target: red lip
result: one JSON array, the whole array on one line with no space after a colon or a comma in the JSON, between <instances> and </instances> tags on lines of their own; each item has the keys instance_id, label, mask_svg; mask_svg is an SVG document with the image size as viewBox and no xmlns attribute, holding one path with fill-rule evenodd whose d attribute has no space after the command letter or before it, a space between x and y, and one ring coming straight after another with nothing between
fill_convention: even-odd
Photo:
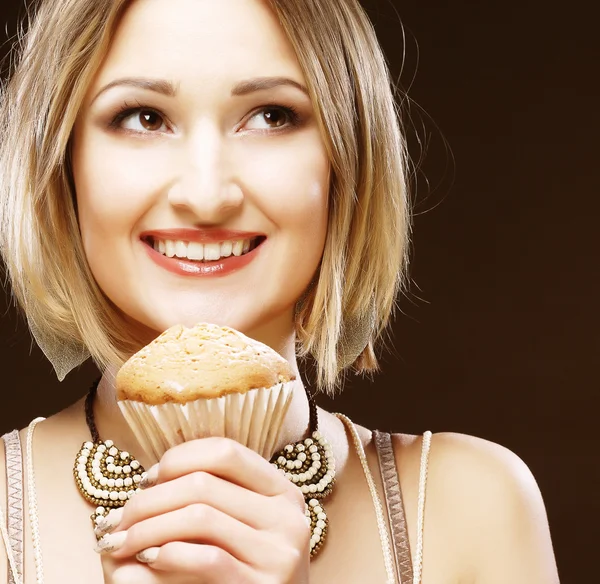
<instances>
[{"instance_id":1,"label":"red lip","mask_svg":"<svg viewBox=\"0 0 600 584\"><path fill-rule=\"evenodd\" d=\"M178 229L152 230L143 232L140 236L141 240L155 239L190 242L205 243L216 243L226 241L232 241L250 239L265 235L258 232L252 232L222 229L200 229L180 228Z\"/></svg>"},{"instance_id":2,"label":"red lip","mask_svg":"<svg viewBox=\"0 0 600 584\"><path fill-rule=\"evenodd\" d=\"M155 250L147 240L152 236L149 232L143 235L147 238L142 244L151 260L160 267L176 275L191 277L216 277L225 276L241 269L246 266L256 258L263 246L263 240L253 249L241 256L231 256L217 260L202 262L195 261L174 257L170 258ZM224 238L208 240L188 239L187 241L197 241L208 243L222 241ZM177 239L186 241L181 235L181 230L175 230L178 234ZM160 231L160 237L164 236L165 231ZM238 237L238 239L246 239L249 237ZM220 233L235 233L224 231Z\"/></svg>"}]
</instances>

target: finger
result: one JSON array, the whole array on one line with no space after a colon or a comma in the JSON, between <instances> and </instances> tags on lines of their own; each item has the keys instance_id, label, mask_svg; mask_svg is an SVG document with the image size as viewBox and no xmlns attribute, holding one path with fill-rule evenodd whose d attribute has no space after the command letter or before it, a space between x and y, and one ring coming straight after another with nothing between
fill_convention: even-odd
<instances>
[{"instance_id":1,"label":"finger","mask_svg":"<svg viewBox=\"0 0 600 584\"><path fill-rule=\"evenodd\" d=\"M247 489L205 472L198 471L158 485L150 489L137 493L123 508L111 513L96 532L101 535L115 529L126 530L134 524L155 516L163 514L198 503L210 506L255 529L269 529L279 525L281 518L293 512L287 500L281 497L265 497Z\"/></svg>"},{"instance_id":2,"label":"finger","mask_svg":"<svg viewBox=\"0 0 600 584\"><path fill-rule=\"evenodd\" d=\"M201 543L220 547L241 561L246 563L263 562L270 542L264 532L255 530L222 512L204 504L195 504L175 511L150 518L135 524L126 531L119 531L104 537L102 545L106 545L116 559L135 555L141 551L151 547L160 547L169 542L178 541ZM116 546L110 546L111 542L116 542Z\"/></svg>"},{"instance_id":3,"label":"finger","mask_svg":"<svg viewBox=\"0 0 600 584\"><path fill-rule=\"evenodd\" d=\"M138 561L143 562L153 570L162 573L193 577L195 583L209 584L229 582L243 584L251 581L252 568L237 560L230 554L221 548L215 546L182 542L177 541L168 543L162 546L142 551L137 555Z\"/></svg>"},{"instance_id":4,"label":"finger","mask_svg":"<svg viewBox=\"0 0 600 584\"><path fill-rule=\"evenodd\" d=\"M148 476L144 484L166 482L195 471L203 471L212 474L262 495L269 496L284 494L299 505L303 503L303 498L299 488L289 481L282 472L255 452L233 440L225 438L210 437L186 442L172 448L164 454L159 464L148 471Z\"/></svg>"}]
</instances>

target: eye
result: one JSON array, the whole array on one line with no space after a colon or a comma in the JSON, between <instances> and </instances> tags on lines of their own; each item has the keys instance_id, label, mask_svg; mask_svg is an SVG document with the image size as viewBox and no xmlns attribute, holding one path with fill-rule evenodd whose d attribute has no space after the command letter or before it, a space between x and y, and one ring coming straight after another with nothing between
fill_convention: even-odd
<instances>
[{"instance_id":1,"label":"eye","mask_svg":"<svg viewBox=\"0 0 600 584\"><path fill-rule=\"evenodd\" d=\"M109 125L113 128L121 129L141 133L156 133L160 131L163 126L166 126L162 115L152 108L146 107L140 104L138 107L132 107L125 103L122 109L115 116Z\"/></svg>"},{"instance_id":2,"label":"eye","mask_svg":"<svg viewBox=\"0 0 600 584\"><path fill-rule=\"evenodd\" d=\"M253 114L245 126L250 129L267 130L283 128L290 126L297 126L299 123L299 116L296 110L292 107L278 106L265 106Z\"/></svg>"}]
</instances>

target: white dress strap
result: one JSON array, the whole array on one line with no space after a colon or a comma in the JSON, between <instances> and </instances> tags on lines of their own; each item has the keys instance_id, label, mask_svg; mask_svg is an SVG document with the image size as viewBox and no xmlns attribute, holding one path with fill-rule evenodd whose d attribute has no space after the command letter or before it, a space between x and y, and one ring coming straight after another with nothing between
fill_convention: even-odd
<instances>
[{"instance_id":1,"label":"white dress strap","mask_svg":"<svg viewBox=\"0 0 600 584\"><path fill-rule=\"evenodd\" d=\"M423 560L423 542L424 520L424 510L426 495L426 486L428 471L428 463L431 440L432 435L431 431L426 431L423 435L420 467L419 480L418 508L417 527L417 543L415 555L413 561L413 584L421 584Z\"/></svg>"},{"instance_id":2,"label":"white dress strap","mask_svg":"<svg viewBox=\"0 0 600 584\"><path fill-rule=\"evenodd\" d=\"M7 483L7 517L5 518L0 504L0 528L8 562L8 584L21 584L23 580L23 560L24 538L23 505L23 474L22 451L19 432L15 430L2 436L5 446L5 456Z\"/></svg>"}]
</instances>

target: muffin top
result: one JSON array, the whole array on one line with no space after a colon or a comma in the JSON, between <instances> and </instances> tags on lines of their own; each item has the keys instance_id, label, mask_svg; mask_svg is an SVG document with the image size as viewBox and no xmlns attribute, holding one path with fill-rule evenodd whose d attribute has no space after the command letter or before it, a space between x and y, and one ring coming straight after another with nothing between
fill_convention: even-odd
<instances>
[{"instance_id":1,"label":"muffin top","mask_svg":"<svg viewBox=\"0 0 600 584\"><path fill-rule=\"evenodd\" d=\"M116 392L118 400L134 400L150 405L160 405L168 402L183 403L200 398L208 399L234 393L244 393L254 389L265 388L295 379L295 375L289 363L280 355L268 346L250 338L232 328L200 323L191 328L180 325L171 327L131 357L121 368L116 377Z\"/></svg>"}]
</instances>

